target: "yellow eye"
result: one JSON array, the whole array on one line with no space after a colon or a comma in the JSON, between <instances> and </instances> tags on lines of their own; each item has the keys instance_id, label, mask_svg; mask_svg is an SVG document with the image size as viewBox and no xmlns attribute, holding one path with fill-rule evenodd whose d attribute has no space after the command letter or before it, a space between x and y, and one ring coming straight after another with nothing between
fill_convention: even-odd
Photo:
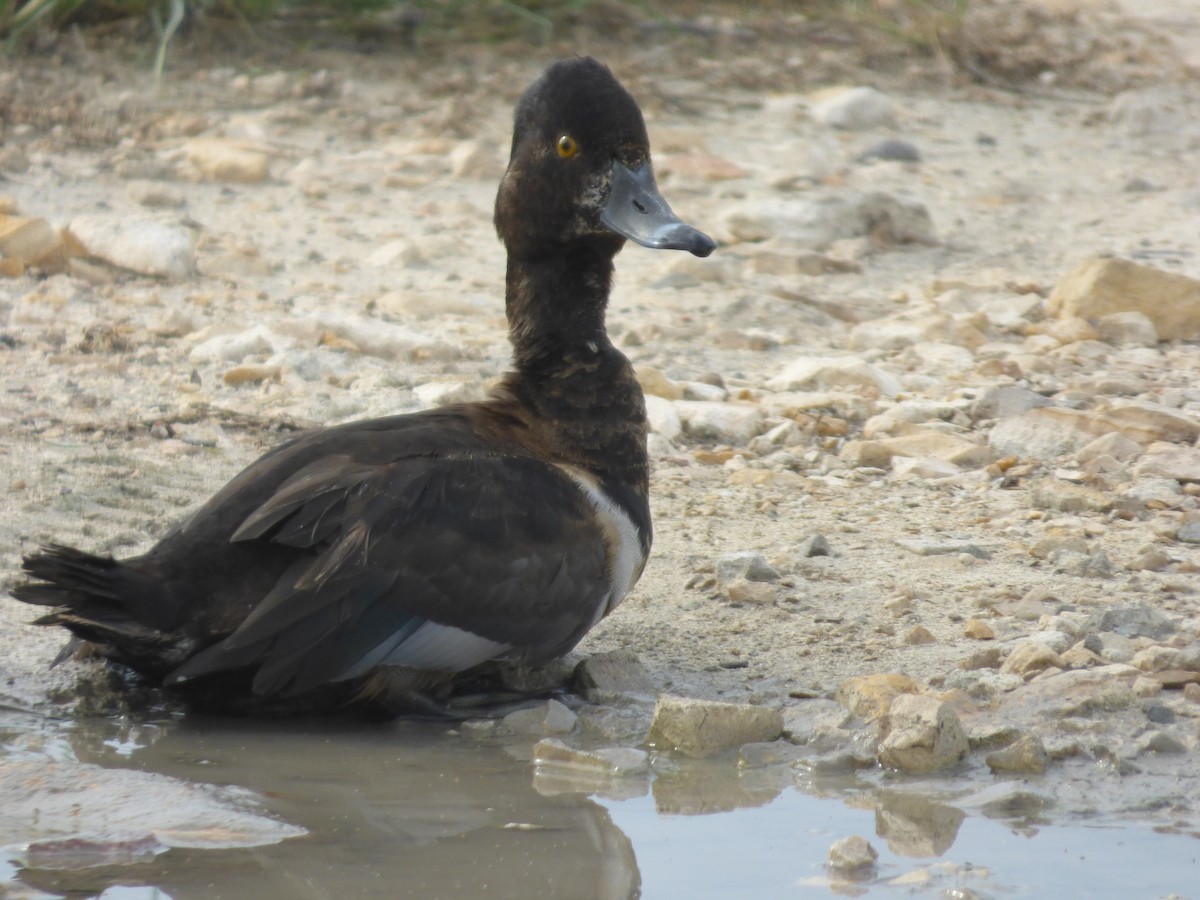
<instances>
[{"instance_id":1,"label":"yellow eye","mask_svg":"<svg viewBox=\"0 0 1200 900\"><path fill-rule=\"evenodd\" d=\"M556 145L557 151L560 157L565 159L574 156L578 151L578 146L576 141L569 135L562 135L557 141Z\"/></svg>"}]
</instances>

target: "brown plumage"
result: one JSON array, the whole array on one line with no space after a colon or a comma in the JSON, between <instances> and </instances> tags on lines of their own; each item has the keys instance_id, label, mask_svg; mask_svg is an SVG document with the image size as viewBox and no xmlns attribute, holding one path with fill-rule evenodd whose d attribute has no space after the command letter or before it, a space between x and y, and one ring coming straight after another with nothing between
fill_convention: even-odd
<instances>
[{"instance_id":1,"label":"brown plumage","mask_svg":"<svg viewBox=\"0 0 1200 900\"><path fill-rule=\"evenodd\" d=\"M144 555L119 562L54 545L24 560L32 580L12 593L25 602L54 607L38 624L61 625L144 678L209 708L291 712L369 701L391 712L437 708L454 687L492 659L544 662L568 651L621 600L639 576L651 543L644 401L630 364L606 337L605 314L615 255L626 240L708 256L715 244L673 215L654 185L645 130L638 107L605 67L587 58L556 63L527 91L517 107L511 160L497 195L495 223L509 256L505 294L515 366L486 401L322 429L287 442L256 461Z\"/></svg>"}]
</instances>

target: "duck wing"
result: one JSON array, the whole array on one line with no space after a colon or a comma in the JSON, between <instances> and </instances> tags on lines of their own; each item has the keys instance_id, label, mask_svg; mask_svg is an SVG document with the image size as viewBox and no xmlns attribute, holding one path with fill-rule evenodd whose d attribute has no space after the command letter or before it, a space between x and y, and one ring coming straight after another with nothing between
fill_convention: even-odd
<instances>
[{"instance_id":1,"label":"duck wing","mask_svg":"<svg viewBox=\"0 0 1200 900\"><path fill-rule=\"evenodd\" d=\"M233 668L257 666L253 687L258 695L293 695L325 683L362 676L380 664L454 673L505 654L543 660L568 651L604 611L610 589L605 535L594 506L575 481L555 465L527 455L484 455L464 449L455 456L410 455L383 462L363 462L352 452L320 456L293 473L242 520L229 539L235 544L289 548L295 558L233 633L194 656L169 675L167 684Z\"/></svg>"}]
</instances>

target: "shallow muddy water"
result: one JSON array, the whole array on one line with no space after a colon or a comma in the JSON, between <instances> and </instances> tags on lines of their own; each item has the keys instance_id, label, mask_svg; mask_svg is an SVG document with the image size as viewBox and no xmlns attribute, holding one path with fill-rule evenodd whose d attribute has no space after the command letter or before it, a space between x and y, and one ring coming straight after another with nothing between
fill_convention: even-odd
<instances>
[{"instance_id":1,"label":"shallow muddy water","mask_svg":"<svg viewBox=\"0 0 1200 900\"><path fill-rule=\"evenodd\" d=\"M821 780L783 766L741 771L731 760L699 762L661 758L647 775L588 785L570 776L538 769L529 761L530 739L468 737L442 723L407 722L378 726L339 723L255 723L194 718L132 727L107 720L40 724L36 751L9 742L0 765L33 756L160 773L193 783L237 786L257 794L256 810L308 833L247 850L134 847L132 853L87 858L52 852L37 860L12 848L0 862L0 895L192 898L488 897L493 898L719 898L848 895L1007 898L1196 896L1200 883L1200 839L1148 821L1058 817L1044 809L980 813L977 800L954 806L952 782L919 785L890 781L878 771ZM824 864L830 843L849 834L863 835L880 853L875 869L853 883L831 877Z\"/></svg>"}]
</instances>

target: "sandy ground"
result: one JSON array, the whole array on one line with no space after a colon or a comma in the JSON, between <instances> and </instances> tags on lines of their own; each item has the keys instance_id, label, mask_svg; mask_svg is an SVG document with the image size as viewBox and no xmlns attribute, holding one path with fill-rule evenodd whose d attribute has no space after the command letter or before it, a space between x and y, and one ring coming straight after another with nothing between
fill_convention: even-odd
<instances>
[{"instance_id":1,"label":"sandy ground","mask_svg":"<svg viewBox=\"0 0 1200 900\"><path fill-rule=\"evenodd\" d=\"M851 325L919 307L948 288L1041 297L1079 261L1112 253L1199 278L1200 95L1170 41L1198 23L1184 2L1163 20L1136 21L1101 4L985 6L975 27L1015 38L966 45L960 64L870 49L792 15L750 25L705 19L706 33L615 43L589 31L540 49L508 46L358 54L338 49L253 57L179 47L161 84L154 85L143 64L66 37L40 60L4 59L0 75L8 110L0 187L22 213L62 227L83 214L153 220L194 237L196 271L178 280L141 277L96 264L0 281L0 494L0 578L11 585L22 553L49 539L119 555L135 554L291 429L407 410L479 391L507 365L502 289L503 253L491 227L491 200L505 160L512 101L550 58L579 51L605 59L645 107L663 190L679 214L724 242L709 261L627 247L610 313L610 333L643 373L655 368L692 397L719 381L729 403L761 409L760 433L788 419L764 385L798 357L846 354ZM868 418L908 397L945 405L944 427L983 442L988 432L964 411L991 384L1084 390L1097 365L1116 378L1137 377L1151 396L1195 387L1195 344L1175 344L1155 370L1113 354L1050 373L1004 371L901 348L861 353L900 383L895 397L855 386L792 418L798 430L758 481L748 475L768 453L743 436L683 434L656 442L654 557L632 597L579 650L634 649L662 686L678 692L767 703L832 692L848 676L891 671L943 682L980 644L963 634L963 621L981 615L1009 643L1038 624L1002 609L1039 589L1070 611L1139 598L1168 612L1193 639L1200 620L1194 573L1200 546L1173 543L1165 570L1130 573L1122 565L1160 537L1151 521L1086 513L1045 513L979 465L942 480L830 464ZM876 193L928 210L931 240L836 231L816 249L786 235L748 240L745 220L789 216L815 199ZM95 670L74 662L46 672L62 637L24 626L29 610L0 599L0 697L22 708L73 700ZM892 101L891 124L839 131L813 117L818 92L836 85L871 85ZM1057 528L1084 534L1115 563L1110 577L1063 574L1030 551ZM762 554L782 577L756 602L734 602L715 574L718 557L738 550ZM266 159L266 176L238 183L196 171L195 140L231 141ZM864 150L889 136L912 143L922 162L863 161ZM919 555L903 541L966 542L984 551ZM825 537L833 555L806 557L805 540ZM817 275L779 262L817 253ZM911 643L918 624L933 640Z\"/></svg>"}]
</instances>

